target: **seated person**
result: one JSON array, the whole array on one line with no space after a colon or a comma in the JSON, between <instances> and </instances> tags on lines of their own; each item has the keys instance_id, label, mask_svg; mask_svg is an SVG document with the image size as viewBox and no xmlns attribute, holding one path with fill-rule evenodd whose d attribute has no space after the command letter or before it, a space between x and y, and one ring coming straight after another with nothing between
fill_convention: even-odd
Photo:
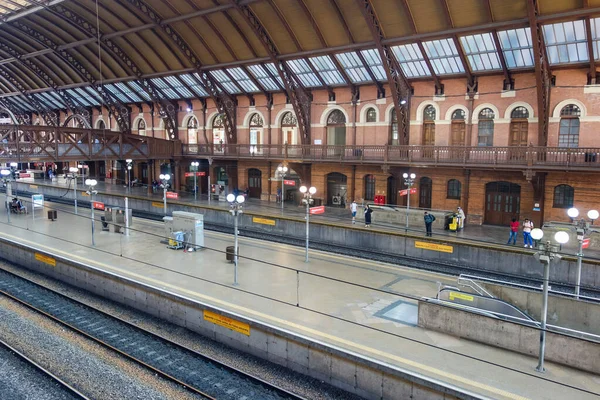
<instances>
[{"instance_id":1,"label":"seated person","mask_svg":"<svg viewBox=\"0 0 600 400\"><path fill-rule=\"evenodd\" d=\"M11 203L10 204L10 208L11 212L18 212L19 209L18 204L18 200L17 198L13 198Z\"/></svg>"},{"instance_id":2,"label":"seated person","mask_svg":"<svg viewBox=\"0 0 600 400\"><path fill-rule=\"evenodd\" d=\"M16 209L18 213L26 213L26 208L21 201L17 199L16 204Z\"/></svg>"}]
</instances>

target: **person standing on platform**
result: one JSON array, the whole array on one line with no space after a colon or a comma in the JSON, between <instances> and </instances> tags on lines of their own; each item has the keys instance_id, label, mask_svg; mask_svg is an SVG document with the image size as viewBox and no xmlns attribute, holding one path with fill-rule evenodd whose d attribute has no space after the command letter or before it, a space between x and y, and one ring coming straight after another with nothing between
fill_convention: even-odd
<instances>
[{"instance_id":1,"label":"person standing on platform","mask_svg":"<svg viewBox=\"0 0 600 400\"><path fill-rule=\"evenodd\" d=\"M524 248L528 248L526 247L533 248L533 244L531 236L531 231L534 227L534 226L533 222L526 218L524 221L523 226Z\"/></svg>"},{"instance_id":2,"label":"person standing on platform","mask_svg":"<svg viewBox=\"0 0 600 400\"><path fill-rule=\"evenodd\" d=\"M507 244L511 244L511 240L513 245L516 245L517 235L519 230L520 224L517 220L516 218L512 218L512 220L510 224L510 231L509 238Z\"/></svg>"},{"instance_id":3,"label":"person standing on platform","mask_svg":"<svg viewBox=\"0 0 600 400\"><path fill-rule=\"evenodd\" d=\"M466 216L462 208L460 207L457 208L458 220L458 225L457 230L463 229L466 217Z\"/></svg>"},{"instance_id":4,"label":"person standing on platform","mask_svg":"<svg viewBox=\"0 0 600 400\"><path fill-rule=\"evenodd\" d=\"M424 215L424 220L426 228L426 236L432 237L432 224L435 220L436 219L434 215L427 212L425 212Z\"/></svg>"},{"instance_id":5,"label":"person standing on platform","mask_svg":"<svg viewBox=\"0 0 600 400\"><path fill-rule=\"evenodd\" d=\"M371 215L373 211L368 204L367 204L364 210L365 227L368 228L370 227L371 221Z\"/></svg>"},{"instance_id":6,"label":"person standing on platform","mask_svg":"<svg viewBox=\"0 0 600 400\"><path fill-rule=\"evenodd\" d=\"M350 205L350 208L352 216L352 224L355 224L357 211L357 204L354 199Z\"/></svg>"}]
</instances>

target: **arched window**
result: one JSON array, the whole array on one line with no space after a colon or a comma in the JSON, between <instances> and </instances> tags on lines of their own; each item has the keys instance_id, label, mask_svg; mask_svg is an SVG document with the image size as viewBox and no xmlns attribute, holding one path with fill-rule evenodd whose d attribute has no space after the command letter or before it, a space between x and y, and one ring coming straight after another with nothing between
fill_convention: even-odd
<instances>
[{"instance_id":1,"label":"arched window","mask_svg":"<svg viewBox=\"0 0 600 400\"><path fill-rule=\"evenodd\" d=\"M281 121L282 137L282 143L290 145L297 145L297 120L292 112L286 112L282 117Z\"/></svg>"},{"instance_id":2,"label":"arched window","mask_svg":"<svg viewBox=\"0 0 600 400\"><path fill-rule=\"evenodd\" d=\"M260 114L256 113L251 116L250 121L250 142L251 150L258 153L261 152L260 146L262 143L263 128L264 122Z\"/></svg>"},{"instance_id":3,"label":"arched window","mask_svg":"<svg viewBox=\"0 0 600 400\"><path fill-rule=\"evenodd\" d=\"M365 189L364 199L367 200L374 200L375 194L376 179L374 175L370 174L371 175L366 175L364 179Z\"/></svg>"},{"instance_id":4,"label":"arched window","mask_svg":"<svg viewBox=\"0 0 600 400\"><path fill-rule=\"evenodd\" d=\"M554 189L553 208L563 208L567 209L573 207L574 199L574 188L566 184L562 184L555 187Z\"/></svg>"},{"instance_id":5,"label":"arched window","mask_svg":"<svg viewBox=\"0 0 600 400\"><path fill-rule=\"evenodd\" d=\"M390 128L391 130L390 134L392 141L392 145L397 145L399 144L399 140L398 121L396 111L393 107L390 113L390 118L391 124Z\"/></svg>"},{"instance_id":6,"label":"arched window","mask_svg":"<svg viewBox=\"0 0 600 400\"><path fill-rule=\"evenodd\" d=\"M447 198L450 199L460 199L461 197L461 184L460 180L452 179L448 181L447 186Z\"/></svg>"},{"instance_id":7,"label":"arched window","mask_svg":"<svg viewBox=\"0 0 600 400\"><path fill-rule=\"evenodd\" d=\"M436 110L432 105L428 105L423 112L423 134L422 145L435 145L435 128Z\"/></svg>"},{"instance_id":8,"label":"arched window","mask_svg":"<svg viewBox=\"0 0 600 400\"><path fill-rule=\"evenodd\" d=\"M375 109L375 108L370 107L366 112L366 122L369 123L373 123L377 121L377 113Z\"/></svg>"},{"instance_id":9,"label":"arched window","mask_svg":"<svg viewBox=\"0 0 600 400\"><path fill-rule=\"evenodd\" d=\"M528 142L528 125L529 111L525 107L519 106L512 110L511 115L510 133L510 137L509 146L527 146Z\"/></svg>"},{"instance_id":10,"label":"arched window","mask_svg":"<svg viewBox=\"0 0 600 400\"><path fill-rule=\"evenodd\" d=\"M452 120L451 127L451 140L450 144L453 146L459 146L464 144L466 128L465 118L466 119L465 111L461 109L457 109L452 113L451 120Z\"/></svg>"},{"instance_id":11,"label":"arched window","mask_svg":"<svg viewBox=\"0 0 600 400\"><path fill-rule=\"evenodd\" d=\"M334 110L328 115L327 122L327 145L345 146L346 142L346 119L342 111L338 110ZM332 150L333 155L340 155L342 151L342 147L337 147Z\"/></svg>"},{"instance_id":12,"label":"arched window","mask_svg":"<svg viewBox=\"0 0 600 400\"><path fill-rule=\"evenodd\" d=\"M561 116L559 132L558 145L559 147L578 148L580 122L579 118L581 114L579 107L573 104L569 104L561 110Z\"/></svg>"},{"instance_id":13,"label":"arched window","mask_svg":"<svg viewBox=\"0 0 600 400\"><path fill-rule=\"evenodd\" d=\"M194 145L198 143L198 136L197 138L198 128L199 124L197 119L195 117L191 117L188 119L187 126L187 130L188 144L190 144Z\"/></svg>"},{"instance_id":14,"label":"arched window","mask_svg":"<svg viewBox=\"0 0 600 400\"><path fill-rule=\"evenodd\" d=\"M106 129L106 125L104 121L102 120L101 119L98 123L98 129L100 130L104 130Z\"/></svg>"},{"instance_id":15,"label":"arched window","mask_svg":"<svg viewBox=\"0 0 600 400\"><path fill-rule=\"evenodd\" d=\"M485 108L479 113L478 130L478 146L493 146L494 124L493 120L495 116L493 111L489 108Z\"/></svg>"},{"instance_id":16,"label":"arched window","mask_svg":"<svg viewBox=\"0 0 600 400\"><path fill-rule=\"evenodd\" d=\"M138 122L137 128L138 132L138 135L145 136L146 136L146 125L144 120L142 119L141 118Z\"/></svg>"},{"instance_id":17,"label":"arched window","mask_svg":"<svg viewBox=\"0 0 600 400\"><path fill-rule=\"evenodd\" d=\"M225 149L225 136L223 116L219 114L214 117L212 124L212 132L213 138L214 152L223 153Z\"/></svg>"}]
</instances>

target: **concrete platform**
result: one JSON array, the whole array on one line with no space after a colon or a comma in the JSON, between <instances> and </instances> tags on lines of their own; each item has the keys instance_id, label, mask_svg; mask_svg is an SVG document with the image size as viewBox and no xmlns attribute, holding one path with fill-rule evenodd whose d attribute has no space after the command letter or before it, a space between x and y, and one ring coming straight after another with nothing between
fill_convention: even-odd
<instances>
[{"instance_id":1,"label":"concrete platform","mask_svg":"<svg viewBox=\"0 0 600 400\"><path fill-rule=\"evenodd\" d=\"M233 266L225 260L224 248L232 243L232 236L206 231L205 249L192 253L170 250L160 243L163 232L162 224L136 219L129 236L101 231L100 222L96 222L96 248L91 247L91 224L88 211L80 208L78 217L72 214L72 207L51 205L60 209L58 220L53 222L46 219L45 213L38 213L35 219L30 215L12 215L8 225L5 214L0 214L0 238L10 239L65 258L82 261L122 277L130 278L203 303L228 310L287 332L314 340L393 368L443 382L451 387L476 394L481 398L508 399L597 399L600 395L600 377L551 363L546 364L547 372L541 375L535 371L537 359L415 327L417 299L422 296L434 296L438 282L454 283L453 277L413 270L397 266L311 251L309 264L304 262L304 251L300 248L244 238L240 239L239 286L233 286ZM351 383L355 378L351 374L338 371L336 376L345 376ZM334 375L327 380L336 384Z\"/></svg>"}]
</instances>

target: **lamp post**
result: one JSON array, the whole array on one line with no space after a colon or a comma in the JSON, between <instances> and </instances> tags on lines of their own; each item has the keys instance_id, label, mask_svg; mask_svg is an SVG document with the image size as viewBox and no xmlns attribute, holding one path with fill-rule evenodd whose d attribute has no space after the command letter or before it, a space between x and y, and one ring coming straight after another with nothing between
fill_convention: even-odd
<instances>
[{"instance_id":1,"label":"lamp post","mask_svg":"<svg viewBox=\"0 0 600 400\"><path fill-rule=\"evenodd\" d=\"M408 230L409 226L409 216L411 187L414 185L414 182L416 178L416 174L412 173L409 175L408 173L404 173L403 176L405 185L408 187L407 192L407 198L406 219L406 228L405 226L406 231Z\"/></svg>"},{"instance_id":2,"label":"lamp post","mask_svg":"<svg viewBox=\"0 0 600 400\"><path fill-rule=\"evenodd\" d=\"M543 292L543 299L541 315L539 361L536 370L539 372L544 372L544 361L546 334L546 326L548 307L548 300L549 282L550 266L551 260L562 258L558 253L557 255L558 246L554 245L549 240L544 244L538 244L539 251L534 254L534 257L544 265ZM554 237L555 241L562 245L568 242L569 236L567 232L563 231L556 232ZM536 228L531 231L531 236L536 242L542 239L543 235L543 230Z\"/></svg>"},{"instance_id":3,"label":"lamp post","mask_svg":"<svg viewBox=\"0 0 600 400\"><path fill-rule=\"evenodd\" d=\"M10 202L9 197L11 194L11 185L9 176L11 175L11 171L10 170L2 169L4 170L0 170L0 173L4 182L6 185L6 200L7 218L7 222L10 223Z\"/></svg>"},{"instance_id":4,"label":"lamp post","mask_svg":"<svg viewBox=\"0 0 600 400\"><path fill-rule=\"evenodd\" d=\"M76 216L78 214L77 195L77 184L78 168L76 167L70 167L69 170L71 174L72 179L74 183L74 189L73 187L74 193L74 206Z\"/></svg>"},{"instance_id":5,"label":"lamp post","mask_svg":"<svg viewBox=\"0 0 600 400\"><path fill-rule=\"evenodd\" d=\"M164 211L165 217L167 214L167 196L166 198L167 188L168 182L171 178L169 174L161 174L160 173L159 178L161 181L161 185L163 188L163 197Z\"/></svg>"},{"instance_id":6,"label":"lamp post","mask_svg":"<svg viewBox=\"0 0 600 400\"><path fill-rule=\"evenodd\" d=\"M309 225L310 205L314 202L312 197L318 190L314 187L307 188L306 186L301 186L299 190L304 195L304 199L302 201L306 206L306 233L305 256L305 262L309 262L308 249L309 251Z\"/></svg>"},{"instance_id":7,"label":"lamp post","mask_svg":"<svg viewBox=\"0 0 600 400\"><path fill-rule=\"evenodd\" d=\"M127 171L126 169L127 175L127 186L129 192L131 188L131 186L130 171L132 170L132 166L133 160L131 159L126 159L127 167L126 165Z\"/></svg>"},{"instance_id":8,"label":"lamp post","mask_svg":"<svg viewBox=\"0 0 600 400\"><path fill-rule=\"evenodd\" d=\"M16 171L17 173L18 167L18 163L14 162L12 162L8 165L10 165L10 174L12 179L15 183L15 196L18 197L17 182Z\"/></svg>"},{"instance_id":9,"label":"lamp post","mask_svg":"<svg viewBox=\"0 0 600 400\"><path fill-rule=\"evenodd\" d=\"M579 216L579 210L576 208L570 208L567 212L568 215L572 220L574 222L579 246L577 256L577 270L575 290L576 299L579 299L582 268L583 250L583 242L586 234L587 234L591 224L582 218L578 221L574 220ZM593 223L600 215L600 213L596 210L589 210L587 216Z\"/></svg>"},{"instance_id":10,"label":"lamp post","mask_svg":"<svg viewBox=\"0 0 600 400\"><path fill-rule=\"evenodd\" d=\"M288 169L286 166L281 166L281 165L277 167L277 171L279 172L281 179L282 190L281 197L281 208L283 211L284 207L285 189L284 184L284 179Z\"/></svg>"},{"instance_id":11,"label":"lamp post","mask_svg":"<svg viewBox=\"0 0 600 400\"><path fill-rule=\"evenodd\" d=\"M196 161L192 161L194 162L191 162L191 168L190 168L194 173L194 198L196 201L197 197L197 173L200 163Z\"/></svg>"},{"instance_id":12,"label":"lamp post","mask_svg":"<svg viewBox=\"0 0 600 400\"><path fill-rule=\"evenodd\" d=\"M93 196L98 192L93 188L97 185L97 181L94 179L86 179L85 181L85 185L88 186L88 190L86 192L89 196L90 194L91 210L91 228L92 246L95 246L94 231L95 227L94 210L94 205Z\"/></svg>"},{"instance_id":13,"label":"lamp post","mask_svg":"<svg viewBox=\"0 0 600 400\"><path fill-rule=\"evenodd\" d=\"M238 285L238 268L237 270L238 264L238 216L243 213L242 209L242 205L246 198L242 195L235 196L233 193L229 193L226 198L229 203L231 208L230 212L234 217L234 281L233 285L236 286Z\"/></svg>"}]
</instances>

